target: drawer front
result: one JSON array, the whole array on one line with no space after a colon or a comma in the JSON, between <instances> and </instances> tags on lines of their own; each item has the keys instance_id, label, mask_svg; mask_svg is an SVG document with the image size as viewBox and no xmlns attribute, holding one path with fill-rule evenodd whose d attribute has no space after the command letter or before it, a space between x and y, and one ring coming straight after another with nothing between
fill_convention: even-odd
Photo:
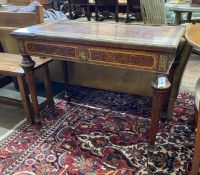
<instances>
[{"instance_id":1,"label":"drawer front","mask_svg":"<svg viewBox=\"0 0 200 175\"><path fill-rule=\"evenodd\" d=\"M90 62L98 63L103 64L110 64L121 67L138 68L136 67L143 69L155 69L156 67L156 58L155 54L149 54L144 52L134 51L129 52L125 51L113 50L105 50L91 49L91 55Z\"/></svg>"},{"instance_id":2,"label":"drawer front","mask_svg":"<svg viewBox=\"0 0 200 175\"><path fill-rule=\"evenodd\" d=\"M52 57L56 59L60 59L78 62L84 62L93 64L97 64L127 68L150 71L153 72L167 72L169 66L170 60L168 55L164 55L165 60L161 62L161 57L163 60L163 56L159 53L151 51L130 50L120 49L108 48L92 46L66 43L62 44L56 43L51 43L33 42L29 41L25 43L25 48L27 53L31 55L47 56ZM162 63L162 65L159 64Z\"/></svg>"},{"instance_id":3,"label":"drawer front","mask_svg":"<svg viewBox=\"0 0 200 175\"><path fill-rule=\"evenodd\" d=\"M25 41L25 46L26 52L30 54L46 56L55 57L66 57L72 59L76 58L75 53L76 53L76 49L75 47L67 46L55 45L44 43L26 42Z\"/></svg>"}]
</instances>

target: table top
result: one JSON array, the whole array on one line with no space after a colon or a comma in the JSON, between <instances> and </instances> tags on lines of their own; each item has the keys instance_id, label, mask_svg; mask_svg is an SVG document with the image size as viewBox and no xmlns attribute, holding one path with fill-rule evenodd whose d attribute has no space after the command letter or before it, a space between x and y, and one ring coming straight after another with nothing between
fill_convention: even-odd
<instances>
[{"instance_id":1,"label":"table top","mask_svg":"<svg viewBox=\"0 0 200 175\"><path fill-rule=\"evenodd\" d=\"M165 5L167 9L174 11L187 12L200 12L200 7L196 6L192 6L188 3L183 4L185 3L180 4L166 3L166 5Z\"/></svg>"},{"instance_id":2,"label":"table top","mask_svg":"<svg viewBox=\"0 0 200 175\"><path fill-rule=\"evenodd\" d=\"M137 25L133 25L114 23L96 23L88 22L66 21L55 21L57 22L47 23L41 24L21 29L17 30L12 33L15 37L20 38L33 38L38 39L45 38L46 40L61 41L69 41L82 42L93 43L97 44L100 43L116 45L143 46L162 48L168 48L174 50L176 50L178 46L181 39L185 32L185 27L175 26L155 26Z\"/></svg>"},{"instance_id":3,"label":"table top","mask_svg":"<svg viewBox=\"0 0 200 175\"><path fill-rule=\"evenodd\" d=\"M193 46L198 49L200 49L200 24L197 24L193 25L188 25L186 29L186 35L185 35L188 42Z\"/></svg>"}]
</instances>

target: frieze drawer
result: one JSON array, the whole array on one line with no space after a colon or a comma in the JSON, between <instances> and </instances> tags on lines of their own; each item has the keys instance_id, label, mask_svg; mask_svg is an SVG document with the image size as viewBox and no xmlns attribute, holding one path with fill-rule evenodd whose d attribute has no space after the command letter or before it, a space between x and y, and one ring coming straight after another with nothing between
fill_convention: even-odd
<instances>
[{"instance_id":1,"label":"frieze drawer","mask_svg":"<svg viewBox=\"0 0 200 175\"><path fill-rule=\"evenodd\" d=\"M97 50L93 50L92 48L91 53L91 62L97 62L101 63L114 64L119 66L137 67L143 67L147 69L151 69L155 67L155 55L151 55L143 53L137 52L127 52L113 51Z\"/></svg>"},{"instance_id":2,"label":"frieze drawer","mask_svg":"<svg viewBox=\"0 0 200 175\"><path fill-rule=\"evenodd\" d=\"M76 58L76 49L75 47L67 46L57 45L53 45L45 43L39 43L27 42L26 44L25 42L25 46L27 53L42 55L46 56L57 57L65 57L73 59Z\"/></svg>"},{"instance_id":3,"label":"frieze drawer","mask_svg":"<svg viewBox=\"0 0 200 175\"><path fill-rule=\"evenodd\" d=\"M134 50L117 50L106 48L102 48L87 46L83 47L83 46L73 44L71 45L70 43L66 45L53 45L45 43L43 43L25 42L25 46L27 53L35 55L48 56L62 58L68 60L82 62L86 62L95 64L110 65L119 67L123 67L143 70L158 71L159 68L161 72L162 72L166 71L169 65L168 64L168 59L166 59L166 63L164 69L163 66L161 71L161 66L159 67L158 62L160 55L156 53Z\"/></svg>"}]
</instances>

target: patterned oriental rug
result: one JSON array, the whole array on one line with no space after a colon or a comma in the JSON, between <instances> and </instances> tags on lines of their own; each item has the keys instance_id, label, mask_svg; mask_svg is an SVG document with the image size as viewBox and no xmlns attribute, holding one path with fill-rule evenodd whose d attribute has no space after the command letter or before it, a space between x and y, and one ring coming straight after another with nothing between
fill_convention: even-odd
<instances>
[{"instance_id":1,"label":"patterned oriental rug","mask_svg":"<svg viewBox=\"0 0 200 175\"><path fill-rule=\"evenodd\" d=\"M180 93L177 100L174 111L173 119L161 122L157 136L156 148L153 153L149 154L148 147L149 128L151 112L151 99L145 97L79 87L71 87L72 102L68 104L62 99L56 100L55 110L53 113L47 109L42 112L42 128L26 123L15 131L15 132L0 143L0 174L8 175L12 174L17 175L149 175L153 174L160 175L189 175L188 171L191 169L191 158L193 153L194 143L194 130L190 121L191 116L194 114L194 99L191 93L184 92Z\"/></svg>"}]
</instances>

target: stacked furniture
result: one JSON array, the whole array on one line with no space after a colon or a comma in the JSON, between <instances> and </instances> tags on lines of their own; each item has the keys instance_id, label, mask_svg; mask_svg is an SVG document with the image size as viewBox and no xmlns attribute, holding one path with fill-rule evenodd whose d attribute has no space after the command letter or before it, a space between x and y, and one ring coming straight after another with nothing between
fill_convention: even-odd
<instances>
[{"instance_id":1,"label":"stacked furniture","mask_svg":"<svg viewBox=\"0 0 200 175\"><path fill-rule=\"evenodd\" d=\"M130 14L136 14L140 18L141 18L140 11L140 0L106 0L108 1L102 0L82 0L84 1L78 0L68 0L68 3L64 3L65 8L62 9L68 9L69 13L70 19L73 19L79 16L79 17L84 15L81 14L85 14L85 15L89 21L90 19L91 14L94 10L95 12L95 20L97 21L102 20L106 18L113 18L117 23L119 20L119 12L128 14L126 16L126 22L129 22L130 20Z\"/></svg>"}]
</instances>

